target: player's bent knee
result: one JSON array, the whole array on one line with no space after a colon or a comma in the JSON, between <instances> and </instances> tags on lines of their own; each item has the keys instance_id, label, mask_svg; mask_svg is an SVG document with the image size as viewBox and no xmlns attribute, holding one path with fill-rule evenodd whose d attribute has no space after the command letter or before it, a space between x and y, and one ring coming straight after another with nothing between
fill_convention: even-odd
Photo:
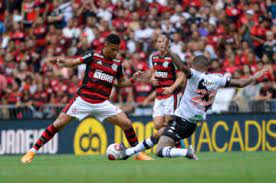
<instances>
[{"instance_id":1,"label":"player's bent knee","mask_svg":"<svg viewBox=\"0 0 276 183\"><path fill-rule=\"evenodd\" d=\"M154 128L154 129L158 130L162 128L163 126L164 125L160 122L156 122L153 124Z\"/></svg>"},{"instance_id":2,"label":"player's bent knee","mask_svg":"<svg viewBox=\"0 0 276 183\"><path fill-rule=\"evenodd\" d=\"M162 153L163 149L164 148L159 148L161 149L157 149L155 154L156 154L157 157L161 157L162 159L163 155Z\"/></svg>"},{"instance_id":3,"label":"player's bent knee","mask_svg":"<svg viewBox=\"0 0 276 183\"><path fill-rule=\"evenodd\" d=\"M122 123L121 128L124 130L126 130L132 127L132 124L130 120L126 120Z\"/></svg>"},{"instance_id":4,"label":"player's bent knee","mask_svg":"<svg viewBox=\"0 0 276 183\"><path fill-rule=\"evenodd\" d=\"M165 125L169 123L168 122L172 120L173 119L172 116L165 116Z\"/></svg>"},{"instance_id":5,"label":"player's bent knee","mask_svg":"<svg viewBox=\"0 0 276 183\"><path fill-rule=\"evenodd\" d=\"M163 127L157 131L154 132L152 136L156 139L159 139L161 136L164 130L164 127Z\"/></svg>"}]
</instances>

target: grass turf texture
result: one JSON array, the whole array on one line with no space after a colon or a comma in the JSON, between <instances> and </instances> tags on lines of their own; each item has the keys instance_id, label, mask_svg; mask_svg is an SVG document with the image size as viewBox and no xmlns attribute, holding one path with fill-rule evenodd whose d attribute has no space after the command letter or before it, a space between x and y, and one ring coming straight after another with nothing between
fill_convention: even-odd
<instances>
[{"instance_id":1,"label":"grass turf texture","mask_svg":"<svg viewBox=\"0 0 276 183\"><path fill-rule=\"evenodd\" d=\"M228 183L246 182L250 183L259 182L275 182L276 176L275 168L276 162L276 152L232 152L230 153L203 153L199 154L200 161L193 161L182 158L170 159L162 159L158 158L154 161L135 161L131 159L126 161L109 161L105 156L84 156L62 155L48 156L42 155L36 157L33 163L26 165L20 164L20 156L0 156L0 183L30 183L34 182L45 183L52 183L56 182L65 183L84 183L88 182L97 183L105 182L112 183L116 182L123 183L142 183L151 182L164 183L173 182L192 183L197 182L212 183L216 182L223 183Z\"/></svg>"}]
</instances>

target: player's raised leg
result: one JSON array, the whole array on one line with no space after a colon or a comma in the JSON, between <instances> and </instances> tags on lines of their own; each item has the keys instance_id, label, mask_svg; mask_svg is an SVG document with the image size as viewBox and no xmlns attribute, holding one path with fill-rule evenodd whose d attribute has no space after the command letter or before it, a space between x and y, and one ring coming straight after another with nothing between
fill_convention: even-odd
<instances>
[{"instance_id":1,"label":"player's raised leg","mask_svg":"<svg viewBox=\"0 0 276 183\"><path fill-rule=\"evenodd\" d=\"M185 148L181 149L177 148L174 147L175 140L170 137L166 136L161 136L157 146L156 153L157 156L160 157L166 157L170 158L179 157L185 157L189 159L198 160L197 156L195 154L193 147L190 145L187 149Z\"/></svg>"},{"instance_id":2,"label":"player's raised leg","mask_svg":"<svg viewBox=\"0 0 276 183\"><path fill-rule=\"evenodd\" d=\"M54 135L64 128L66 125L72 121L73 117L70 116L65 113L62 112L58 117L53 123L54 124L49 125L45 131L44 131L40 137L36 142L29 152L28 152L22 157L21 162L24 163L31 163L34 158L34 157L38 150L42 147L49 141L54 137Z\"/></svg>"},{"instance_id":3,"label":"player's raised leg","mask_svg":"<svg viewBox=\"0 0 276 183\"><path fill-rule=\"evenodd\" d=\"M187 157L187 158L196 160L198 159L194 153L192 146L189 146L186 150L186 148L183 149L175 148L175 143L181 139L186 138L193 134L196 128L196 124L191 123L182 119L178 117L175 117L174 120L169 123L164 130L161 137L160 138L157 145L156 154L159 157L167 157L171 158L176 157Z\"/></svg>"},{"instance_id":4,"label":"player's raised leg","mask_svg":"<svg viewBox=\"0 0 276 183\"><path fill-rule=\"evenodd\" d=\"M135 132L131 122L128 117L127 117L125 113L122 112L118 113L118 114L107 118L107 121L122 128L129 143L131 147L136 147L134 146L138 145L138 139ZM138 156L138 160L152 160L154 159L142 153L141 152Z\"/></svg>"},{"instance_id":5,"label":"player's raised leg","mask_svg":"<svg viewBox=\"0 0 276 183\"><path fill-rule=\"evenodd\" d=\"M107 121L113 124L118 126L124 131L126 138L128 141L131 147L132 147L138 144L138 140L136 134L134 130L131 122L125 114L126 113L121 112L116 115L112 116L108 118L107 117Z\"/></svg>"},{"instance_id":6,"label":"player's raised leg","mask_svg":"<svg viewBox=\"0 0 276 183\"><path fill-rule=\"evenodd\" d=\"M164 129L164 127L162 128L158 131L154 132L154 134L148 138L144 140L135 146L130 148L125 149L123 153L123 155L125 158L135 155L135 154L151 148L158 143L159 138L161 135Z\"/></svg>"},{"instance_id":7,"label":"player's raised leg","mask_svg":"<svg viewBox=\"0 0 276 183\"><path fill-rule=\"evenodd\" d=\"M179 157L181 156L196 160L198 159L194 153L192 146L190 146L186 149L185 147L184 149L174 148L175 144L175 142L182 138L186 138L188 137L195 131L196 125L191 123L182 121L177 117L176 117L175 121L171 121L168 125L167 127L161 129L157 132L153 134L150 138L146 139L142 142L141 142L134 147L126 149L123 152L123 156L128 157L134 155L135 153L143 151L152 147L158 142L157 149L157 154L156 155L160 157Z\"/></svg>"},{"instance_id":8,"label":"player's raised leg","mask_svg":"<svg viewBox=\"0 0 276 183\"><path fill-rule=\"evenodd\" d=\"M190 146L186 149L187 148L182 149L176 148L174 147L175 141L175 140L170 137L166 136L161 136L159 141L157 145L156 154L159 157L167 157L171 158L178 157L187 157L188 159L192 159L197 160L197 158L194 153L192 146Z\"/></svg>"},{"instance_id":9,"label":"player's raised leg","mask_svg":"<svg viewBox=\"0 0 276 183\"><path fill-rule=\"evenodd\" d=\"M47 128L36 142L34 145L27 154L22 157L21 162L24 163L29 163L33 160L36 153L42 147L49 141L54 137L54 135L60 131L75 118L76 118L81 121L83 119L90 114L93 109L88 103L84 101L80 97L74 96L71 100L65 107L54 122L50 125ZM77 113L76 111L77 108Z\"/></svg>"}]
</instances>

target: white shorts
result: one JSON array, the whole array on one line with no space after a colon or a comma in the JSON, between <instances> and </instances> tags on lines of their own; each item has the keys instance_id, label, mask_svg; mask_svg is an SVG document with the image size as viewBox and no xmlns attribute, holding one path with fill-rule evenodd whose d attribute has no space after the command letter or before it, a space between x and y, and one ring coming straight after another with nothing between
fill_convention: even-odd
<instances>
[{"instance_id":1,"label":"white shorts","mask_svg":"<svg viewBox=\"0 0 276 183\"><path fill-rule=\"evenodd\" d=\"M176 94L175 94L170 97L165 99L157 99L156 97L153 109L153 118L159 116L169 116L174 114L174 112L178 106L179 102L178 98L180 97Z\"/></svg>"},{"instance_id":2,"label":"white shorts","mask_svg":"<svg viewBox=\"0 0 276 183\"><path fill-rule=\"evenodd\" d=\"M111 103L107 100L101 103L95 104L89 103L85 101L79 96L78 97L73 99L63 110L64 113L68 114L68 115L76 118L81 121L83 119L89 115L93 116L102 122L107 118L118 114L118 113L122 112L122 110L116 106Z\"/></svg>"}]
</instances>

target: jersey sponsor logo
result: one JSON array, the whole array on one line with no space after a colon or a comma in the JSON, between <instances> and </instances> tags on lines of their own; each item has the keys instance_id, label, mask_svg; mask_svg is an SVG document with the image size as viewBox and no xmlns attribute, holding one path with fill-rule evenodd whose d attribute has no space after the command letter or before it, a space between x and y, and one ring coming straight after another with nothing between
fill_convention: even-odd
<instances>
[{"instance_id":1,"label":"jersey sponsor logo","mask_svg":"<svg viewBox=\"0 0 276 183\"><path fill-rule=\"evenodd\" d=\"M83 59L84 60L90 57L92 57L92 53L89 53L87 54L82 57Z\"/></svg>"},{"instance_id":2,"label":"jersey sponsor logo","mask_svg":"<svg viewBox=\"0 0 276 183\"><path fill-rule=\"evenodd\" d=\"M169 65L169 61L168 63L167 61L163 63L163 67L167 68Z\"/></svg>"},{"instance_id":3,"label":"jersey sponsor logo","mask_svg":"<svg viewBox=\"0 0 276 183\"><path fill-rule=\"evenodd\" d=\"M155 74L156 77L167 78L168 77L168 73L166 72L156 71Z\"/></svg>"},{"instance_id":4,"label":"jersey sponsor logo","mask_svg":"<svg viewBox=\"0 0 276 183\"><path fill-rule=\"evenodd\" d=\"M113 66L111 66L113 71L117 71L118 65L114 64L111 65Z\"/></svg>"},{"instance_id":5,"label":"jersey sponsor logo","mask_svg":"<svg viewBox=\"0 0 276 183\"><path fill-rule=\"evenodd\" d=\"M83 120L77 128L75 133L74 140L74 153L77 155L94 155L105 154L105 151L107 147L108 142L107 139L107 135L104 126L97 120L92 118L88 118L84 120Z\"/></svg>"},{"instance_id":6,"label":"jersey sponsor logo","mask_svg":"<svg viewBox=\"0 0 276 183\"><path fill-rule=\"evenodd\" d=\"M215 82L211 82L211 81L204 80L203 82L203 86L208 87L214 87L215 86Z\"/></svg>"},{"instance_id":7,"label":"jersey sponsor logo","mask_svg":"<svg viewBox=\"0 0 276 183\"><path fill-rule=\"evenodd\" d=\"M99 70L95 70L97 71L95 72L93 77L97 79L111 83L113 82L114 77L103 72Z\"/></svg>"}]
</instances>

